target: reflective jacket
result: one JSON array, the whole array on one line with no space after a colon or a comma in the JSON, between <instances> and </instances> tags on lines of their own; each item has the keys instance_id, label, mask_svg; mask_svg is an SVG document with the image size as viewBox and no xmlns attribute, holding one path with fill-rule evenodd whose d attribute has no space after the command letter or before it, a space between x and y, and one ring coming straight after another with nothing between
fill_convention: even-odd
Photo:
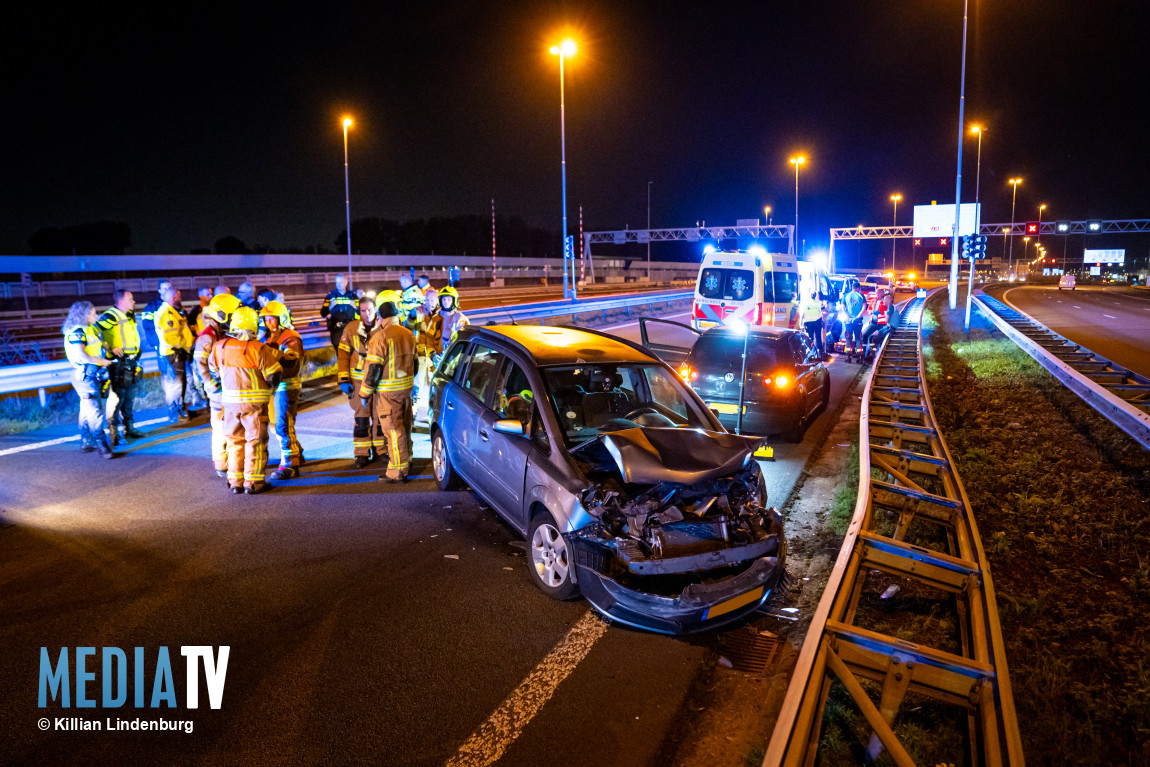
<instances>
[{"instance_id":1,"label":"reflective jacket","mask_svg":"<svg viewBox=\"0 0 1150 767\"><path fill-rule=\"evenodd\" d=\"M271 399L274 388L282 371L278 353L266 344L255 340L246 340L228 337L214 344L208 358L208 367L211 378L210 384L206 384L211 391L221 392L221 401L223 405L252 404L267 404Z\"/></svg>"},{"instance_id":2,"label":"reflective jacket","mask_svg":"<svg viewBox=\"0 0 1150 767\"><path fill-rule=\"evenodd\" d=\"M424 292L416 285L412 285L402 291L399 312L400 319L404 325L409 327L414 320L413 313L424 304Z\"/></svg>"},{"instance_id":3,"label":"reflective jacket","mask_svg":"<svg viewBox=\"0 0 1150 767\"><path fill-rule=\"evenodd\" d=\"M177 350L191 351L194 344L194 338L184 315L177 308L165 302L156 312L154 316L154 323L157 336L159 353L166 356Z\"/></svg>"},{"instance_id":4,"label":"reflective jacket","mask_svg":"<svg viewBox=\"0 0 1150 767\"><path fill-rule=\"evenodd\" d=\"M378 322L370 332L363 325L362 320L355 320L347 325L344 329L342 337L337 349L337 379L339 383L353 382L357 385L362 381L367 355L367 349L370 335L379 328Z\"/></svg>"},{"instance_id":5,"label":"reflective jacket","mask_svg":"<svg viewBox=\"0 0 1150 767\"><path fill-rule=\"evenodd\" d=\"M345 324L354 320L358 313L358 299L355 292L332 290L325 298L320 311L321 317L328 318L328 325L329 329L341 323Z\"/></svg>"},{"instance_id":6,"label":"reflective jacket","mask_svg":"<svg viewBox=\"0 0 1150 767\"><path fill-rule=\"evenodd\" d=\"M822 319L822 303L817 299L808 298L804 300L800 313L800 321L804 324Z\"/></svg>"},{"instance_id":7,"label":"reflective jacket","mask_svg":"<svg viewBox=\"0 0 1150 767\"><path fill-rule=\"evenodd\" d=\"M154 349L158 347L158 341L154 322L156 313L164 303L161 298L156 298L147 304L136 316L137 321L142 332L143 349Z\"/></svg>"},{"instance_id":8,"label":"reflective jacket","mask_svg":"<svg viewBox=\"0 0 1150 767\"><path fill-rule=\"evenodd\" d=\"M400 324L394 316L383 320L379 327L370 336L364 376L359 392L359 397L368 398L373 392L386 395L410 395L413 387L415 370L414 335Z\"/></svg>"},{"instance_id":9,"label":"reflective jacket","mask_svg":"<svg viewBox=\"0 0 1150 767\"><path fill-rule=\"evenodd\" d=\"M440 354L448 348L460 330L470 324L468 318L461 311L454 311L450 313L439 312L431 321L428 332L428 341L429 351L435 354Z\"/></svg>"},{"instance_id":10,"label":"reflective jacket","mask_svg":"<svg viewBox=\"0 0 1150 767\"><path fill-rule=\"evenodd\" d=\"M208 364L208 358L215 344L217 344L223 336L219 329L215 325L208 326L196 337L193 352L193 370L207 389L208 384L212 379Z\"/></svg>"},{"instance_id":11,"label":"reflective jacket","mask_svg":"<svg viewBox=\"0 0 1150 767\"><path fill-rule=\"evenodd\" d=\"M104 343L94 324L76 327L64 334L66 355L69 361L76 368L82 369L87 365L93 365L80 352L84 352L93 357L102 359L104 355Z\"/></svg>"},{"instance_id":12,"label":"reflective jacket","mask_svg":"<svg viewBox=\"0 0 1150 767\"><path fill-rule=\"evenodd\" d=\"M135 319L134 312L125 313L114 306L106 310L99 318L96 324L102 336L105 345L109 351L116 348L121 349L126 357L132 357L138 354L141 348L139 330Z\"/></svg>"},{"instance_id":13,"label":"reflective jacket","mask_svg":"<svg viewBox=\"0 0 1150 767\"><path fill-rule=\"evenodd\" d=\"M270 335L265 343L280 353L280 362L283 369L283 376L276 390L295 390L302 389L302 373L304 352L302 338L294 329L286 328L279 328L275 333Z\"/></svg>"},{"instance_id":14,"label":"reflective jacket","mask_svg":"<svg viewBox=\"0 0 1150 767\"><path fill-rule=\"evenodd\" d=\"M433 322L440 312L427 310L423 305L416 310L416 319L412 329L416 339L416 354L422 358L441 351L441 338L434 333Z\"/></svg>"}]
</instances>

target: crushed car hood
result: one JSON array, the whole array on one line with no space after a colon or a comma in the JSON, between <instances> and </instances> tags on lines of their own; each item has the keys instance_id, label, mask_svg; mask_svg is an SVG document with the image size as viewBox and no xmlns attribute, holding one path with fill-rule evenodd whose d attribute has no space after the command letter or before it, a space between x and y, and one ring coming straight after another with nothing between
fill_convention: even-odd
<instances>
[{"instance_id":1,"label":"crushed car hood","mask_svg":"<svg viewBox=\"0 0 1150 767\"><path fill-rule=\"evenodd\" d=\"M591 444L601 443L614 460L624 482L638 484L674 483L688 485L728 476L742 469L751 455L765 440L760 437L746 437L728 433L668 427L639 427L601 434L586 445L582 445L573 452L584 450Z\"/></svg>"}]
</instances>

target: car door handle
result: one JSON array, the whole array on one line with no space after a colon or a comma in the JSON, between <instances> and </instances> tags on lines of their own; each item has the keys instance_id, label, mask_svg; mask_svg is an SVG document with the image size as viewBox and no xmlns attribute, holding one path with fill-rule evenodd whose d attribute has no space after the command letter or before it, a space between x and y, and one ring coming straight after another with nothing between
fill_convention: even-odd
<instances>
[{"instance_id":1,"label":"car door handle","mask_svg":"<svg viewBox=\"0 0 1150 767\"><path fill-rule=\"evenodd\" d=\"M487 430L479 429L479 435L483 441L488 441L489 437Z\"/></svg>"},{"instance_id":2,"label":"car door handle","mask_svg":"<svg viewBox=\"0 0 1150 767\"><path fill-rule=\"evenodd\" d=\"M454 410L454 406L452 402L448 401L447 403L446 401L446 407L450 410Z\"/></svg>"}]
</instances>

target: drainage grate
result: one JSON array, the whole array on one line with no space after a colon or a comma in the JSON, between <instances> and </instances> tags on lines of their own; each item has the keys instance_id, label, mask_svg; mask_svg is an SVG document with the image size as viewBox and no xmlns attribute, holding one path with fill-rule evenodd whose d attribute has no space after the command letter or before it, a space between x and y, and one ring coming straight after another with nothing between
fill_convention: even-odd
<instances>
[{"instance_id":1,"label":"drainage grate","mask_svg":"<svg viewBox=\"0 0 1150 767\"><path fill-rule=\"evenodd\" d=\"M768 632L762 633L752 629L741 629L724 635L720 640L720 650L723 656L728 659L735 670L751 673L762 674L773 669L778 658L782 640L779 636Z\"/></svg>"}]
</instances>

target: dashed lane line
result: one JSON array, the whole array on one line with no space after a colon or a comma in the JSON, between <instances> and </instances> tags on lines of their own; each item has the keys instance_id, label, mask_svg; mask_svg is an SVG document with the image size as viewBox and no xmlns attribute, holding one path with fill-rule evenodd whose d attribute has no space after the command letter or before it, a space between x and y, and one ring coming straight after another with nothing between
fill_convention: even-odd
<instances>
[{"instance_id":1,"label":"dashed lane line","mask_svg":"<svg viewBox=\"0 0 1150 767\"><path fill-rule=\"evenodd\" d=\"M558 686L587 655L595 643L607 630L606 624L589 610L522 682L493 714L476 730L447 763L447 767L485 767L499 760L532 719L552 696Z\"/></svg>"},{"instance_id":2,"label":"dashed lane line","mask_svg":"<svg viewBox=\"0 0 1150 767\"><path fill-rule=\"evenodd\" d=\"M1103 316L1111 319L1116 319L1118 318L1112 315L1104 314L1103 315Z\"/></svg>"}]
</instances>

